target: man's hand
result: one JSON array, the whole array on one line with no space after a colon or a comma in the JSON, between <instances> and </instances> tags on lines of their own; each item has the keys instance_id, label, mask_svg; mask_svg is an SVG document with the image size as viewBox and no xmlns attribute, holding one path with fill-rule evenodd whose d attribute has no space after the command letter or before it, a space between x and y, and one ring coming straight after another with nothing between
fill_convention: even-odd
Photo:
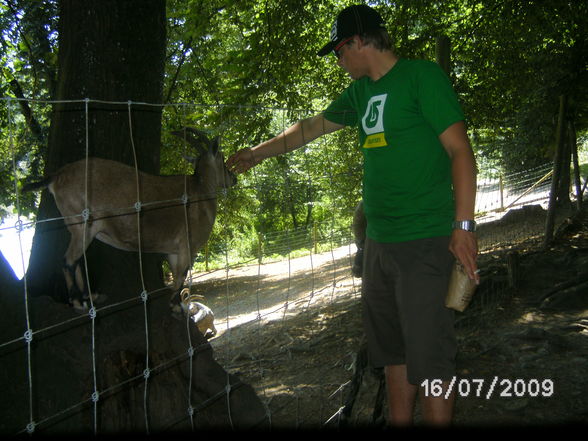
<instances>
[{"instance_id":1,"label":"man's hand","mask_svg":"<svg viewBox=\"0 0 588 441\"><path fill-rule=\"evenodd\" d=\"M325 119L321 113L320 114L298 121L277 136L252 148L246 148L238 151L227 159L226 165L229 170L235 173L244 173L254 166L259 164L265 159L288 153L301 147L312 141L320 136L331 133L344 127L344 126Z\"/></svg>"},{"instance_id":2,"label":"man's hand","mask_svg":"<svg viewBox=\"0 0 588 441\"><path fill-rule=\"evenodd\" d=\"M476 261L478 252L477 238L475 233L459 229L454 229L451 238L449 248L459 262L461 263L470 279L474 280L478 285L480 282L479 274Z\"/></svg>"},{"instance_id":3,"label":"man's hand","mask_svg":"<svg viewBox=\"0 0 588 441\"><path fill-rule=\"evenodd\" d=\"M246 172L253 167L261 162L261 159L256 158L254 153L251 148L245 148L238 151L232 155L227 159L226 164L227 168L232 172L237 174Z\"/></svg>"}]
</instances>

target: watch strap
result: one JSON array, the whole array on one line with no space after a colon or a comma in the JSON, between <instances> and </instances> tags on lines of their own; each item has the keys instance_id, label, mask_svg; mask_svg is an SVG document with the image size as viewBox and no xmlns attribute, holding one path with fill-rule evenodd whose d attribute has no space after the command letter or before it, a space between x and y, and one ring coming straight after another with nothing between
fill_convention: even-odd
<instances>
[{"instance_id":1,"label":"watch strap","mask_svg":"<svg viewBox=\"0 0 588 441\"><path fill-rule=\"evenodd\" d=\"M475 221L473 220L463 220L459 221L454 221L452 224L452 228L455 229L460 229L471 232L475 232L476 230L477 225Z\"/></svg>"}]
</instances>

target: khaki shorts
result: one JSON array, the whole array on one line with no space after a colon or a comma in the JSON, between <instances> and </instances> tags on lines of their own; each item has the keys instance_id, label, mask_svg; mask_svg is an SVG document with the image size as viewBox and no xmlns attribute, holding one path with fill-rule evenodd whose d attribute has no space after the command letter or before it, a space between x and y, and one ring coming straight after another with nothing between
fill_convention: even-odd
<instances>
[{"instance_id":1,"label":"khaki shorts","mask_svg":"<svg viewBox=\"0 0 588 441\"><path fill-rule=\"evenodd\" d=\"M452 266L455 260L449 249L449 237L437 237L397 243L379 243L367 238L366 242L362 280L363 321L368 344L368 351L371 363L375 367L406 364L409 383L419 385L425 380L449 380L455 373L455 357L457 348L454 330L454 312L444 306Z\"/></svg>"}]
</instances>

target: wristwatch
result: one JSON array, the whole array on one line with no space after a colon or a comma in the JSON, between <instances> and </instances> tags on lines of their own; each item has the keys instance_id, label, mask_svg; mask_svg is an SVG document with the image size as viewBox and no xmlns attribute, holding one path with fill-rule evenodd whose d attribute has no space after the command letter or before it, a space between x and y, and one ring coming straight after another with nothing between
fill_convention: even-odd
<instances>
[{"instance_id":1,"label":"wristwatch","mask_svg":"<svg viewBox=\"0 0 588 441\"><path fill-rule=\"evenodd\" d=\"M461 221L454 221L452 224L452 228L455 229L460 229L471 232L475 232L477 223L473 220L463 220Z\"/></svg>"}]
</instances>

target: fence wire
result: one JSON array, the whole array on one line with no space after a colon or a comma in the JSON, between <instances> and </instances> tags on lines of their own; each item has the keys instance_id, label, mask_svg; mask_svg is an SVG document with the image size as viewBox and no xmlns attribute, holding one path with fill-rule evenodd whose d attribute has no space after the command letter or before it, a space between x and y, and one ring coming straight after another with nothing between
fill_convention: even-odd
<instances>
[{"instance_id":1,"label":"fence wire","mask_svg":"<svg viewBox=\"0 0 588 441\"><path fill-rule=\"evenodd\" d=\"M226 385L219 396L224 397L229 420L235 416L230 404L231 384L228 372L241 372L266 405L269 422L293 427L332 426L339 421L348 387L350 355L356 342L341 344L339 358L318 366L308 366L320 380L294 384L278 378L301 352L320 351L325 328L336 326L342 308L356 308L361 281L351 275L351 265L356 251L352 233L350 212L348 222L335 222L335 218L279 231L257 231L259 246L247 256L230 257L231 242L227 240L219 254L225 259L221 265L206 272L193 272L187 283L215 312L218 335L210 341L218 358L227 371ZM190 373L186 386L183 410L166 426L173 431L179 421L189 420L191 429L197 430L199 426L196 415L217 400L217 395L196 403L192 386L201 379L192 377L195 353L208 349L208 345L194 347L189 340L184 354L158 364L150 350L150 335L157 332L150 323L146 304L165 294L161 291L148 292L143 281L141 293L132 299L100 305L92 305L89 314L53 323L41 329L32 328L28 311L30 300L25 276L22 290L18 293L27 312L21 328L25 330L21 337L0 336L0 366L8 353L24 351L27 357L26 370L19 381L24 381L23 394L19 399L27 402L26 410L17 422L2 421L0 431L20 425L16 432L41 432L90 407L92 415L85 429L100 435L100 403L116 390L142 387L144 431L149 434L152 418L148 404L153 375L168 368L169 363L186 362ZM130 304L144 305L136 310L144 319L145 352L142 372L102 390L97 379L104 361L96 359L96 341L102 337L93 329L87 344L93 358L91 377L88 381L88 396L79 398L71 406L54 410L51 415L39 414L37 400L44 400L38 393L31 347L39 340L47 340L75 322L90 322L93 328L95 318L107 313L115 314ZM481 179L478 184L477 212L482 223L499 219L504 212L520 205L540 204L548 198L551 164L533 170L492 179ZM525 222L518 231L510 224L505 224L501 231L480 228L480 245L483 253L540 235L544 219L539 206L535 223ZM330 192L350 178L330 169L327 161L323 176L312 176L308 171L308 178ZM487 302L494 302L508 290L492 286L471 310L467 319L475 320ZM284 130L293 117L305 116L309 112L273 109L280 116L273 121ZM296 315L303 317L305 341L296 341L289 320ZM190 113L203 106L182 103L169 106L181 110L182 118L188 121ZM14 99L2 99L7 111L9 127L15 128ZM19 206L17 226L3 226L2 235L14 233L20 236L22 224ZM254 179L251 187L240 191L265 191L260 177ZM13 162L16 201L19 201L16 183L23 175ZM242 348L252 344L257 347L255 358L242 352ZM9 136L12 152L17 151L16 141L11 130ZM114 103L128 106L129 117L136 102ZM330 210L336 211L337 199L333 195ZM284 192L295 192L285 179ZM205 109L212 112L222 112L219 106ZM26 259L19 239L21 260ZM230 121L222 121L219 126L230 126ZM186 327L195 326L187 317ZM308 406L319 411L304 412ZM47 106L56 102L35 102ZM4 394L1 400L15 399ZM246 119L251 108L241 116ZM131 121L129 137L133 138ZM270 338L267 330L276 332Z\"/></svg>"}]
</instances>

